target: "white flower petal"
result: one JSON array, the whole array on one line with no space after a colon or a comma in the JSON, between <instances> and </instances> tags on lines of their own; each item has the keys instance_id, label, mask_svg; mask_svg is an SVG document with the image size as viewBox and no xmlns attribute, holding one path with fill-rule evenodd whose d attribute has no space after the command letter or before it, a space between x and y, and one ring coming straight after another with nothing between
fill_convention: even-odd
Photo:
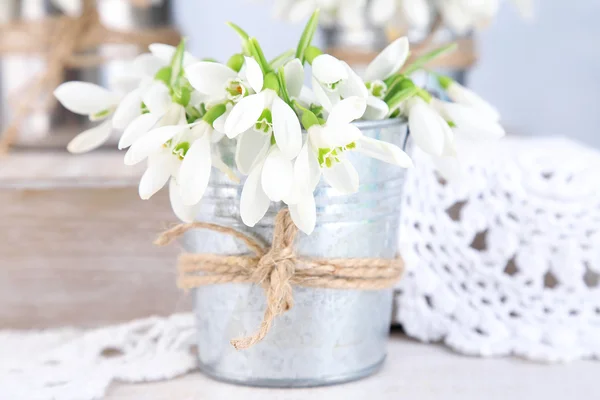
<instances>
[{"instance_id":1,"label":"white flower petal","mask_svg":"<svg viewBox=\"0 0 600 400\"><path fill-rule=\"evenodd\" d=\"M156 57L162 60L166 65L170 65L173 57L176 51L176 47L170 45L159 43L154 43L149 46L150 52ZM187 50L184 54L183 62L183 66L186 67L198 61L195 57L193 57Z\"/></svg>"},{"instance_id":2,"label":"white flower petal","mask_svg":"<svg viewBox=\"0 0 600 400\"><path fill-rule=\"evenodd\" d=\"M136 89L128 94L122 99L113 116L113 125L116 129L123 130L136 118L141 115L141 89Z\"/></svg>"},{"instance_id":3,"label":"white flower petal","mask_svg":"<svg viewBox=\"0 0 600 400\"><path fill-rule=\"evenodd\" d=\"M353 121L361 118L366 110L366 99L360 97L354 96L342 100L332 108L329 116L327 120L327 125L338 126L343 126L347 125Z\"/></svg>"},{"instance_id":4,"label":"white flower petal","mask_svg":"<svg viewBox=\"0 0 600 400\"><path fill-rule=\"evenodd\" d=\"M125 130L119 141L118 146L119 149L123 149L129 147L136 141L150 131L157 123L159 118L155 115L148 113L139 116L130 123Z\"/></svg>"},{"instance_id":5,"label":"white flower petal","mask_svg":"<svg viewBox=\"0 0 600 400\"><path fill-rule=\"evenodd\" d=\"M160 127L174 125L187 125L186 115L185 108L181 105L177 103L172 103L167 109L161 119L160 117L159 125Z\"/></svg>"},{"instance_id":6,"label":"white flower petal","mask_svg":"<svg viewBox=\"0 0 600 400\"><path fill-rule=\"evenodd\" d=\"M184 125L185 126L166 126L154 129L133 143L133 144L126 153L124 161L126 165L134 165L142 161L151 155L160 152L163 148L163 144L178 134L190 128Z\"/></svg>"},{"instance_id":7,"label":"white flower petal","mask_svg":"<svg viewBox=\"0 0 600 400\"><path fill-rule=\"evenodd\" d=\"M246 78L252 89L257 93L262 92L264 80L263 73L260 66L257 61L253 58L249 57L245 57L245 64L246 68L245 70Z\"/></svg>"},{"instance_id":8,"label":"white flower petal","mask_svg":"<svg viewBox=\"0 0 600 400\"><path fill-rule=\"evenodd\" d=\"M124 75L112 76L108 77L109 82L108 87L113 91L121 96L125 95L138 88L141 88L146 78L142 78L138 75Z\"/></svg>"},{"instance_id":9,"label":"white flower petal","mask_svg":"<svg viewBox=\"0 0 600 400\"><path fill-rule=\"evenodd\" d=\"M279 97L275 97L272 106L273 131L277 145L285 157L291 160L297 156L302 146L302 136L300 122L296 114L292 108Z\"/></svg>"},{"instance_id":10,"label":"white flower petal","mask_svg":"<svg viewBox=\"0 0 600 400\"><path fill-rule=\"evenodd\" d=\"M500 119L500 114L497 109L474 92L455 82L454 82L447 88L447 94L454 102L464 104L472 107L476 109L481 113L483 117L498 122Z\"/></svg>"},{"instance_id":11,"label":"white flower petal","mask_svg":"<svg viewBox=\"0 0 600 400\"><path fill-rule=\"evenodd\" d=\"M70 111L77 114L86 115L92 115L113 108L118 102L118 96L110 91L95 84L84 82L73 81L64 83L55 89L54 95L61 104Z\"/></svg>"},{"instance_id":12,"label":"white flower petal","mask_svg":"<svg viewBox=\"0 0 600 400\"><path fill-rule=\"evenodd\" d=\"M284 75L287 89L288 93L291 97L296 98L300 96L304 83L305 75L303 66L299 59L295 58L285 64L284 69Z\"/></svg>"},{"instance_id":13,"label":"white flower petal","mask_svg":"<svg viewBox=\"0 0 600 400\"><path fill-rule=\"evenodd\" d=\"M460 133L461 137L472 140L491 139L498 139L504 136L505 132L501 125L494 120L488 118L488 115L473 107L461 104L445 102L438 100L434 100L433 104L436 109L446 120L451 121L456 125L455 131Z\"/></svg>"},{"instance_id":14,"label":"white flower petal","mask_svg":"<svg viewBox=\"0 0 600 400\"><path fill-rule=\"evenodd\" d=\"M172 104L172 100L169 91L168 87L163 83L158 81L154 81L143 93L142 100L150 112L154 114L161 115L165 113L170 105Z\"/></svg>"},{"instance_id":15,"label":"white flower petal","mask_svg":"<svg viewBox=\"0 0 600 400\"><path fill-rule=\"evenodd\" d=\"M165 166L170 160L165 159L172 156L168 154L156 154L149 160L147 168L140 181L139 188L139 194L141 199L146 200L151 197L163 187L171 177L171 170Z\"/></svg>"},{"instance_id":16,"label":"white flower petal","mask_svg":"<svg viewBox=\"0 0 600 400\"><path fill-rule=\"evenodd\" d=\"M402 37L397 39L385 48L368 66L365 73L365 81L384 80L401 69L409 54L409 43L407 37Z\"/></svg>"},{"instance_id":17,"label":"white flower petal","mask_svg":"<svg viewBox=\"0 0 600 400\"><path fill-rule=\"evenodd\" d=\"M362 117L362 119L367 120L381 120L386 118L390 111L388 106L386 102L374 96L368 96L367 99L367 107L365 112Z\"/></svg>"},{"instance_id":18,"label":"white flower petal","mask_svg":"<svg viewBox=\"0 0 600 400\"><path fill-rule=\"evenodd\" d=\"M265 193L271 201L280 201L291 193L294 176L294 172L292 162L284 156L280 150L275 146L273 146L267 156L262 170L261 181L263 189Z\"/></svg>"},{"instance_id":19,"label":"white flower petal","mask_svg":"<svg viewBox=\"0 0 600 400\"><path fill-rule=\"evenodd\" d=\"M343 194L348 194L357 193L359 186L359 177L357 171L347 159L342 159L341 161L336 163L331 168L322 168L323 176L326 182L332 187Z\"/></svg>"},{"instance_id":20,"label":"white flower petal","mask_svg":"<svg viewBox=\"0 0 600 400\"><path fill-rule=\"evenodd\" d=\"M327 54L323 54L318 56L313 60L312 69L313 76L320 82L324 84L333 84L342 80L347 79L348 75L346 69L341 61L330 55Z\"/></svg>"},{"instance_id":21,"label":"white flower petal","mask_svg":"<svg viewBox=\"0 0 600 400\"><path fill-rule=\"evenodd\" d=\"M251 128L256 122L262 113L265 107L265 103L267 91L245 97L236 104L232 109L225 123L225 132L229 138L233 138Z\"/></svg>"},{"instance_id":22,"label":"white flower petal","mask_svg":"<svg viewBox=\"0 0 600 400\"><path fill-rule=\"evenodd\" d=\"M270 137L252 129L249 130L239 135L237 144L235 157L237 168L242 174L247 175L257 163L263 160L270 146Z\"/></svg>"},{"instance_id":23,"label":"white flower petal","mask_svg":"<svg viewBox=\"0 0 600 400\"><path fill-rule=\"evenodd\" d=\"M309 236L314 230L316 223L316 206L314 197L312 193L309 193L304 195L300 201L295 204L289 205L290 215L296 226L303 232Z\"/></svg>"},{"instance_id":24,"label":"white flower petal","mask_svg":"<svg viewBox=\"0 0 600 400\"><path fill-rule=\"evenodd\" d=\"M71 153L78 154L87 152L97 148L106 142L112 133L112 124L110 119L95 127L81 133L71 140L67 146L67 150Z\"/></svg>"},{"instance_id":25,"label":"white flower petal","mask_svg":"<svg viewBox=\"0 0 600 400\"><path fill-rule=\"evenodd\" d=\"M318 184L321 176L321 171L316 154L314 152L310 147L308 140L302 148L294 164L294 182L299 186L299 190L312 193Z\"/></svg>"},{"instance_id":26,"label":"white flower petal","mask_svg":"<svg viewBox=\"0 0 600 400\"><path fill-rule=\"evenodd\" d=\"M187 206L183 204L180 194L180 188L175 179L171 179L169 187L169 195L172 209L177 217L182 221L188 223L192 222L195 220L200 208L201 202L193 206Z\"/></svg>"},{"instance_id":27,"label":"white flower petal","mask_svg":"<svg viewBox=\"0 0 600 400\"><path fill-rule=\"evenodd\" d=\"M262 187L261 182L262 164L255 166L246 180L243 187L240 200L240 212L241 218L244 224L250 227L255 226L258 221L263 218L269 208L270 202Z\"/></svg>"},{"instance_id":28,"label":"white flower petal","mask_svg":"<svg viewBox=\"0 0 600 400\"><path fill-rule=\"evenodd\" d=\"M339 94L327 91L319 84L317 80L313 76L312 81L312 87L316 98L319 104L324 107L325 110L330 111L333 107L333 105L338 103L340 98Z\"/></svg>"},{"instance_id":29,"label":"white flower petal","mask_svg":"<svg viewBox=\"0 0 600 400\"><path fill-rule=\"evenodd\" d=\"M413 163L408 154L395 145L368 137L362 136L357 142L357 151L369 157L377 159L387 163L393 164L405 168L409 168L413 167Z\"/></svg>"},{"instance_id":30,"label":"white flower petal","mask_svg":"<svg viewBox=\"0 0 600 400\"><path fill-rule=\"evenodd\" d=\"M419 98L414 98L411 102L409 108L409 123L410 133L416 145L429 154L437 156L441 156L444 149L445 135L441 125L440 120L444 121L429 105Z\"/></svg>"},{"instance_id":31,"label":"white flower petal","mask_svg":"<svg viewBox=\"0 0 600 400\"><path fill-rule=\"evenodd\" d=\"M133 62L133 68L137 74L153 78L159 70L168 65L164 61L150 53L144 53L135 58Z\"/></svg>"},{"instance_id":32,"label":"white flower petal","mask_svg":"<svg viewBox=\"0 0 600 400\"><path fill-rule=\"evenodd\" d=\"M296 98L298 102L302 105L306 107L309 107L310 105L315 104L318 102L316 97L313 91L306 86L302 86L299 96Z\"/></svg>"},{"instance_id":33,"label":"white flower petal","mask_svg":"<svg viewBox=\"0 0 600 400\"><path fill-rule=\"evenodd\" d=\"M340 84L340 93L343 98L348 98L353 96L357 96L363 98L367 98L369 95L368 90L364 82L348 64L344 62L342 62L346 69L349 77Z\"/></svg>"},{"instance_id":34,"label":"white flower petal","mask_svg":"<svg viewBox=\"0 0 600 400\"><path fill-rule=\"evenodd\" d=\"M178 176L178 183L181 189L182 204L190 206L197 204L201 199L208 185L211 172L211 152L210 135L206 133L195 141L187 152L181 165Z\"/></svg>"},{"instance_id":35,"label":"white flower petal","mask_svg":"<svg viewBox=\"0 0 600 400\"><path fill-rule=\"evenodd\" d=\"M213 127L216 131L224 134L225 132L225 123L230 113L231 109L230 107L226 112L213 121Z\"/></svg>"},{"instance_id":36,"label":"white flower petal","mask_svg":"<svg viewBox=\"0 0 600 400\"><path fill-rule=\"evenodd\" d=\"M191 84L197 91L214 96L225 96L225 86L228 80L237 78L237 74L234 70L223 64L212 62L199 62L190 66L185 69L185 74Z\"/></svg>"}]
</instances>

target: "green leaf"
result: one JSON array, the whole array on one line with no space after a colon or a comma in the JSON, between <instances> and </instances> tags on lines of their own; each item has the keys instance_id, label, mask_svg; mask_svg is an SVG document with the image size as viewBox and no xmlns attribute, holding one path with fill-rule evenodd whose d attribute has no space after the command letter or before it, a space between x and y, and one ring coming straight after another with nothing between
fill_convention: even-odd
<instances>
[{"instance_id":1,"label":"green leaf","mask_svg":"<svg viewBox=\"0 0 600 400\"><path fill-rule=\"evenodd\" d=\"M228 61L226 65L236 72L239 72L241 69L245 61L243 54L239 53L231 56Z\"/></svg>"},{"instance_id":2,"label":"green leaf","mask_svg":"<svg viewBox=\"0 0 600 400\"><path fill-rule=\"evenodd\" d=\"M168 87L170 84L172 73L172 69L170 66L166 66L162 68L155 74L154 79L160 81L162 81Z\"/></svg>"},{"instance_id":3,"label":"green leaf","mask_svg":"<svg viewBox=\"0 0 600 400\"><path fill-rule=\"evenodd\" d=\"M283 100L289 105L293 108L293 105L290 98L287 88L285 77L284 67L283 66L278 69L277 74L278 80L279 82L280 94Z\"/></svg>"},{"instance_id":4,"label":"green leaf","mask_svg":"<svg viewBox=\"0 0 600 400\"><path fill-rule=\"evenodd\" d=\"M394 80L388 87L387 93L383 100L387 102L397 93L401 91L410 87L415 87L414 83L411 79L406 77L402 75L395 75L399 78Z\"/></svg>"},{"instance_id":5,"label":"green leaf","mask_svg":"<svg viewBox=\"0 0 600 400\"><path fill-rule=\"evenodd\" d=\"M233 29L240 37L243 41L245 41L249 40L250 36L240 27L234 23L232 22L227 22L227 25Z\"/></svg>"},{"instance_id":6,"label":"green leaf","mask_svg":"<svg viewBox=\"0 0 600 400\"><path fill-rule=\"evenodd\" d=\"M266 76L271 70L271 68L265 57L263 52L256 38L250 38L248 43L249 43L250 50L253 57L258 63L260 65L261 69Z\"/></svg>"},{"instance_id":7,"label":"green leaf","mask_svg":"<svg viewBox=\"0 0 600 400\"><path fill-rule=\"evenodd\" d=\"M305 50L304 55L305 59L308 63L312 65L312 63L315 58L323 53L320 49L314 46L310 46Z\"/></svg>"},{"instance_id":8,"label":"green leaf","mask_svg":"<svg viewBox=\"0 0 600 400\"><path fill-rule=\"evenodd\" d=\"M315 114L310 111L306 109L305 108L301 119L301 121L304 128L304 129L308 131L312 126L316 125L320 125L320 123L318 119L315 115Z\"/></svg>"},{"instance_id":9,"label":"green leaf","mask_svg":"<svg viewBox=\"0 0 600 400\"><path fill-rule=\"evenodd\" d=\"M414 86L401 90L392 97L387 103L390 110L394 110L404 101L418 94L421 89L417 86Z\"/></svg>"},{"instance_id":10,"label":"green leaf","mask_svg":"<svg viewBox=\"0 0 600 400\"><path fill-rule=\"evenodd\" d=\"M279 55L269 62L270 67L274 69L277 69L282 66L295 55L295 50L291 49L287 51Z\"/></svg>"},{"instance_id":11,"label":"green leaf","mask_svg":"<svg viewBox=\"0 0 600 400\"><path fill-rule=\"evenodd\" d=\"M178 88L178 90L174 92L173 97L173 101L185 107L189 104L191 97L191 89L186 86L182 86Z\"/></svg>"},{"instance_id":12,"label":"green leaf","mask_svg":"<svg viewBox=\"0 0 600 400\"><path fill-rule=\"evenodd\" d=\"M183 61L185 53L185 46L186 38L182 39L177 47L175 52L171 61L171 71L170 82L169 87L173 87L177 81L179 77L183 75Z\"/></svg>"},{"instance_id":13,"label":"green leaf","mask_svg":"<svg viewBox=\"0 0 600 400\"><path fill-rule=\"evenodd\" d=\"M243 51L246 55L251 56L252 54L250 47L249 41L250 37L247 32L237 25L231 22L227 22L227 25L233 29L238 35L241 38Z\"/></svg>"},{"instance_id":14,"label":"green leaf","mask_svg":"<svg viewBox=\"0 0 600 400\"><path fill-rule=\"evenodd\" d=\"M456 43L451 43L447 45L439 48L427 53L422 56L418 58L411 64L404 69L403 74L408 75L418 70L423 68L426 64L435 59L445 54L455 51L457 47L458 47Z\"/></svg>"},{"instance_id":15,"label":"green leaf","mask_svg":"<svg viewBox=\"0 0 600 400\"><path fill-rule=\"evenodd\" d=\"M295 57L301 60L303 64L305 61L305 52L307 48L311 45L314 35L318 26L319 16L319 9L316 9L308 21L303 32L297 47Z\"/></svg>"},{"instance_id":16,"label":"green leaf","mask_svg":"<svg viewBox=\"0 0 600 400\"><path fill-rule=\"evenodd\" d=\"M279 80L277 75L272 72L270 72L265 75L264 79L263 88L266 89L270 89L274 91L279 94L280 86Z\"/></svg>"},{"instance_id":17,"label":"green leaf","mask_svg":"<svg viewBox=\"0 0 600 400\"><path fill-rule=\"evenodd\" d=\"M204 121L208 123L212 126L215 120L225 113L226 109L226 105L224 104L219 104L210 108L205 114L202 118L203 120Z\"/></svg>"}]
</instances>

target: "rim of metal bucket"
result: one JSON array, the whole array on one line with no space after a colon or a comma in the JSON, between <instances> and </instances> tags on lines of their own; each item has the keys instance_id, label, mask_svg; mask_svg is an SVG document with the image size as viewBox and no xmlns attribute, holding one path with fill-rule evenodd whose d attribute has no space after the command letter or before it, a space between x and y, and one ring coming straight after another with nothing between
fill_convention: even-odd
<instances>
[{"instance_id":1,"label":"rim of metal bucket","mask_svg":"<svg viewBox=\"0 0 600 400\"><path fill-rule=\"evenodd\" d=\"M406 120L398 118L391 118L393 119L375 120L359 120L352 123L360 129L365 129L382 128L389 127L406 124Z\"/></svg>"}]
</instances>

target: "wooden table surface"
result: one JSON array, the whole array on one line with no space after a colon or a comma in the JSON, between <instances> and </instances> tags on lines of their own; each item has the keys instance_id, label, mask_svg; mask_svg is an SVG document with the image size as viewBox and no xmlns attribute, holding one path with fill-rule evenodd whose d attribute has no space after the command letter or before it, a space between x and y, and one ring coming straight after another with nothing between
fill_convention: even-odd
<instances>
[{"instance_id":1,"label":"wooden table surface","mask_svg":"<svg viewBox=\"0 0 600 400\"><path fill-rule=\"evenodd\" d=\"M431 400L600 400L600 364L596 361L583 361L566 364L540 364L514 358L482 359L458 355L439 345L422 344L397 333L392 336L387 363L377 375L360 381L337 386L309 389L266 389L237 386L212 380L196 372L172 381L143 384L114 384L106 399L115 400L222 400L365 400L398 400L402 399Z\"/></svg>"}]
</instances>

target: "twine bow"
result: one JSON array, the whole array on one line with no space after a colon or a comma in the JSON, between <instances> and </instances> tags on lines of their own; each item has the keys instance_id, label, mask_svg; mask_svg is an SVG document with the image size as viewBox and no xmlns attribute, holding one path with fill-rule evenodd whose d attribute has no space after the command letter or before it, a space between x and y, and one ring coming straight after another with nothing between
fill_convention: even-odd
<instances>
[{"instance_id":1,"label":"twine bow","mask_svg":"<svg viewBox=\"0 0 600 400\"><path fill-rule=\"evenodd\" d=\"M258 331L250 336L231 340L231 344L237 349L246 349L261 341L268 333L276 317L291 309L294 303L292 285L309 287L343 289L376 290L391 287L402 275L404 264L400 258L392 259L369 258L327 259L304 258L297 255L294 249L294 242L298 231L290 216L288 209L283 209L276 216L271 248L265 248L255 239L235 229L214 224L198 222L178 225L160 235L154 243L163 247L190 230L201 228L230 235L244 242L254 255L229 256L213 254L181 254L178 267L179 272L178 287L185 289L197 288L204 285L226 283L251 283L260 284L265 290L267 307Z\"/></svg>"},{"instance_id":2,"label":"twine bow","mask_svg":"<svg viewBox=\"0 0 600 400\"><path fill-rule=\"evenodd\" d=\"M104 44L127 44L145 47L153 43L158 42L176 45L180 39L179 33L171 28L158 28L150 30L124 31L113 30L102 24L94 0L84 0L81 16L75 17L64 15L32 21L19 21L0 25L0 54L42 54L46 60L46 69L17 91L21 96L12 101L16 103L13 119L0 139L0 154L5 153L16 140L21 121L34 109L39 98L45 99L42 107L49 108L54 100L50 92L62 82L65 69L97 66L105 62L108 58L99 55L86 53ZM147 5L144 0L129 0Z\"/></svg>"}]
</instances>

